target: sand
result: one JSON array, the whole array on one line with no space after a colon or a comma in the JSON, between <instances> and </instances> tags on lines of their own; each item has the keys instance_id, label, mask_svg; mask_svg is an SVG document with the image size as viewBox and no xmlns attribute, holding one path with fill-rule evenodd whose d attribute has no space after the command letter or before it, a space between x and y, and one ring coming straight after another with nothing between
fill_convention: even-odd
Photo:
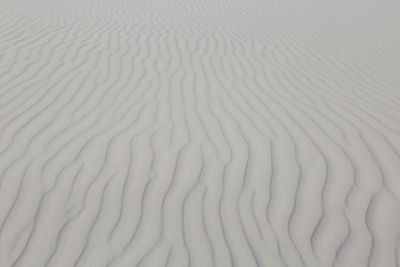
<instances>
[{"instance_id":1,"label":"sand","mask_svg":"<svg viewBox=\"0 0 400 267\"><path fill-rule=\"evenodd\" d=\"M399 265L400 257L400 2L387 0L303 0L195 0L0 0L0 266L56 267L207 266L313 266L390 267Z\"/></svg>"}]
</instances>

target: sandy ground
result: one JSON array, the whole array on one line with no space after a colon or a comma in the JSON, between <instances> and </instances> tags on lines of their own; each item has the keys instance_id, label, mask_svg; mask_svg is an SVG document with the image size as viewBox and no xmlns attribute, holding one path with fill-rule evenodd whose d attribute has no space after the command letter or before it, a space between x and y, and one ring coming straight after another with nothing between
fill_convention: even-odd
<instances>
[{"instance_id":1,"label":"sandy ground","mask_svg":"<svg viewBox=\"0 0 400 267\"><path fill-rule=\"evenodd\" d=\"M249 0L0 0L0 266L61 266L109 267L207 266L316 266L386 267L399 266L400 258L400 1Z\"/></svg>"}]
</instances>

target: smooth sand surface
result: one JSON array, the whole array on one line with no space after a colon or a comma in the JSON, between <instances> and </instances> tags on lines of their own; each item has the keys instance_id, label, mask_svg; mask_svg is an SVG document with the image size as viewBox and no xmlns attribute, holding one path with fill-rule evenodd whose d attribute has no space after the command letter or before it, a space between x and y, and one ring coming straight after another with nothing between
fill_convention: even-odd
<instances>
[{"instance_id":1,"label":"smooth sand surface","mask_svg":"<svg viewBox=\"0 0 400 267\"><path fill-rule=\"evenodd\" d=\"M400 1L380 0L100 0L0 0L0 266L158 267L263 266L362 267L366 266L387 267L398 266L400 261Z\"/></svg>"}]
</instances>

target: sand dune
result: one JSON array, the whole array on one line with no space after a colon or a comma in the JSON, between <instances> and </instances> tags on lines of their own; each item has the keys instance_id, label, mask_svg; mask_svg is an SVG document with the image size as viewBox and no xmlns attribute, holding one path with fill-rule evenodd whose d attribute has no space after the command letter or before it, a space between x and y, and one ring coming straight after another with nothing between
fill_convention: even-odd
<instances>
[{"instance_id":1,"label":"sand dune","mask_svg":"<svg viewBox=\"0 0 400 267\"><path fill-rule=\"evenodd\" d=\"M122 266L314 266L318 267L333 266L399 266L400 259L400 1L252 0L248 1L98 0L0 0L0 266Z\"/></svg>"}]
</instances>

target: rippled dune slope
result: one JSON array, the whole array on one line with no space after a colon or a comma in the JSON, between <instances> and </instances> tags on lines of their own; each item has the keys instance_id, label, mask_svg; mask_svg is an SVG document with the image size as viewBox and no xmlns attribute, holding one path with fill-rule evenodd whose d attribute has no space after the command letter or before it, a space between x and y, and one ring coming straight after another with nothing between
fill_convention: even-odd
<instances>
[{"instance_id":1,"label":"rippled dune slope","mask_svg":"<svg viewBox=\"0 0 400 267\"><path fill-rule=\"evenodd\" d=\"M281 0L0 0L0 266L59 267L206 266L313 266L390 267L399 265L400 257L400 2L367 0Z\"/></svg>"}]
</instances>

